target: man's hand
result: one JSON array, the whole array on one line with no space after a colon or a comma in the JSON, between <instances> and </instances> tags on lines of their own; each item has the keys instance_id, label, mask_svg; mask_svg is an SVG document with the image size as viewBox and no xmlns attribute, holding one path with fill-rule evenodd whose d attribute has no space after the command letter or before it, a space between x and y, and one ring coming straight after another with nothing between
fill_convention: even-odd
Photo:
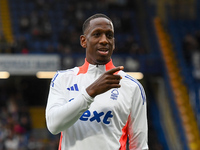
<instances>
[{"instance_id":1,"label":"man's hand","mask_svg":"<svg viewBox=\"0 0 200 150\"><path fill-rule=\"evenodd\" d=\"M121 76L119 75L115 75L114 73L124 69L123 65L118 67L114 68L108 71L107 71L103 74L94 82L89 86L86 89L87 93L92 97L96 97L95 96L105 92L111 89L112 88L118 88L120 87L119 83L121 79Z\"/></svg>"}]
</instances>

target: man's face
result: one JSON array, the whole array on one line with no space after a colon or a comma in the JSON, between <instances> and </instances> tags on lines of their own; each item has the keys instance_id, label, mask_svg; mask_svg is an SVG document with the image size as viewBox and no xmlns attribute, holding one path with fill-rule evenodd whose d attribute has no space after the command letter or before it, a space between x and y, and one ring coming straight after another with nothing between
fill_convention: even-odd
<instances>
[{"instance_id":1,"label":"man's face","mask_svg":"<svg viewBox=\"0 0 200 150\"><path fill-rule=\"evenodd\" d=\"M92 20L91 19L89 27L86 30L85 34L81 36L81 43L82 47L86 48L86 59L89 63L97 65L96 64L102 65L105 64L109 62L111 58L111 56L115 47L114 36L114 30L112 22L105 18L97 18Z\"/></svg>"}]
</instances>

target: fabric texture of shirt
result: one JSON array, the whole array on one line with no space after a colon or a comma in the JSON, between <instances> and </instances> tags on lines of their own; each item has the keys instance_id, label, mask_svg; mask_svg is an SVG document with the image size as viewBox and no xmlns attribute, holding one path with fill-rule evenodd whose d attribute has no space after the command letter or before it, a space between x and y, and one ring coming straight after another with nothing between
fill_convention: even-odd
<instances>
[{"instance_id":1,"label":"fabric texture of shirt","mask_svg":"<svg viewBox=\"0 0 200 150\"><path fill-rule=\"evenodd\" d=\"M46 108L46 120L49 131L53 134L61 133L59 148L61 150L126 150L127 136L129 140L129 150L141 150L148 149L147 140L147 131L146 98L144 90L141 84L135 79L122 71L117 72L122 78L120 82L121 87L112 89L93 98L88 95L86 88L102 75L106 71L114 68L112 60L105 65L94 65L90 64L85 60L84 66L78 67L63 71L58 71L52 79L49 92L48 100Z\"/></svg>"}]
</instances>

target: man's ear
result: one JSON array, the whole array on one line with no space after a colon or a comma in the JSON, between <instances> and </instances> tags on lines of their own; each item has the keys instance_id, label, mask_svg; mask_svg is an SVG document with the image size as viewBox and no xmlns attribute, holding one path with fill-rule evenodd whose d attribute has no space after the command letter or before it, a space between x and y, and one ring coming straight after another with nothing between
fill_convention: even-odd
<instances>
[{"instance_id":1,"label":"man's ear","mask_svg":"<svg viewBox=\"0 0 200 150\"><path fill-rule=\"evenodd\" d=\"M83 48L86 48L87 47L86 42L87 44L85 35L81 35L80 38L80 43Z\"/></svg>"},{"instance_id":2,"label":"man's ear","mask_svg":"<svg viewBox=\"0 0 200 150\"><path fill-rule=\"evenodd\" d=\"M114 39L113 50L115 50L115 37Z\"/></svg>"}]
</instances>

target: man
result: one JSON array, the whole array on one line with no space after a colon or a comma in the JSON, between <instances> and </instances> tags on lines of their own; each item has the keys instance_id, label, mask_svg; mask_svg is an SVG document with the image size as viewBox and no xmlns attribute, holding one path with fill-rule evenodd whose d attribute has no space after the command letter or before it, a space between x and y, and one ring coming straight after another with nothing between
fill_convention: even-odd
<instances>
[{"instance_id":1,"label":"man","mask_svg":"<svg viewBox=\"0 0 200 150\"><path fill-rule=\"evenodd\" d=\"M125 150L126 148L127 137L129 137L129 149L134 150L139 150L148 149L147 140L147 128L146 105L146 100L145 93L141 84L136 80L122 71L124 66L114 67L111 56L115 47L114 34L114 28L111 20L106 15L100 14L95 14L86 20L83 26L83 35L80 36L80 42L82 47L86 49L86 57L84 65L80 67L76 67L65 71L58 71L51 82L46 112L47 127L52 134L57 134L61 132L61 135L59 149L64 150Z\"/></svg>"}]
</instances>

